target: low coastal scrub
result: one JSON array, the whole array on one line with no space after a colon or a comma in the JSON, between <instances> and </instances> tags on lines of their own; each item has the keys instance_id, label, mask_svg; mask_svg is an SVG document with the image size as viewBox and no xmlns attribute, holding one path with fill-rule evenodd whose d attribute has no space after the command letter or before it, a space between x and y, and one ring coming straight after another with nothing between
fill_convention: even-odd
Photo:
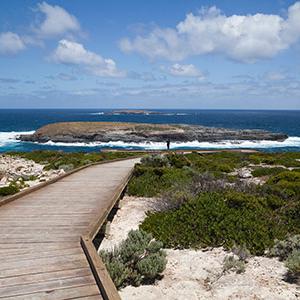
<instances>
[{"instance_id":1,"label":"low coastal scrub","mask_svg":"<svg viewBox=\"0 0 300 300\"><path fill-rule=\"evenodd\" d=\"M234 245L231 250L231 254L226 256L223 262L223 272L234 271L238 274L244 273L246 268L246 264L248 261L248 259L251 255L249 250L244 246L238 246Z\"/></svg>"},{"instance_id":2,"label":"low coastal scrub","mask_svg":"<svg viewBox=\"0 0 300 300\"><path fill-rule=\"evenodd\" d=\"M166 258L166 254L162 249L163 244L160 242L153 239L152 235L141 230L131 230L128 235L127 239L123 241L120 245L111 251L103 250L99 253L114 283L118 289L129 285L138 286L146 283L150 283L157 279L164 270L167 262Z\"/></svg>"},{"instance_id":3,"label":"low coastal scrub","mask_svg":"<svg viewBox=\"0 0 300 300\"><path fill-rule=\"evenodd\" d=\"M20 191L19 187L15 184L10 184L9 186L1 187L0 190L0 196L3 197L15 194Z\"/></svg>"},{"instance_id":4,"label":"low coastal scrub","mask_svg":"<svg viewBox=\"0 0 300 300\"><path fill-rule=\"evenodd\" d=\"M274 246L266 253L270 256L278 257L280 260L284 261L287 269L286 279L287 281L296 282L300 283L300 235L293 236L289 236L284 240L275 240Z\"/></svg>"},{"instance_id":5,"label":"low coastal scrub","mask_svg":"<svg viewBox=\"0 0 300 300\"><path fill-rule=\"evenodd\" d=\"M224 247L229 250L235 245L244 245L253 255L263 255L266 250L273 247L275 239L283 240L289 235L295 235L300 233L300 174L299 169L290 170L286 168L300 168L300 153L252 153L254 154L224 152L220 153L200 154L193 152L188 154L170 154L158 157L152 156L145 159L135 167L134 175L129 184L128 189L129 194L140 196L157 197L153 204L153 212L149 213L140 228L162 241L165 247L182 248ZM238 177L235 171L241 168L249 168L249 164L257 177L267 176L267 180L260 185L252 184Z\"/></svg>"},{"instance_id":6,"label":"low coastal scrub","mask_svg":"<svg viewBox=\"0 0 300 300\"><path fill-rule=\"evenodd\" d=\"M181 205L178 209L170 211L149 214L141 226L142 229L153 234L155 238L161 240L166 247L177 248L189 248L218 247L223 246L229 250L235 244L244 245L254 254L262 255L266 249L272 246L275 238L283 239L288 232L289 228L285 225L284 220L280 220L272 208L268 204L268 199L258 197L248 194L240 193L232 191L224 193L203 193Z\"/></svg>"},{"instance_id":7,"label":"low coastal scrub","mask_svg":"<svg viewBox=\"0 0 300 300\"><path fill-rule=\"evenodd\" d=\"M277 257L281 260L286 260L291 253L295 251L300 251L300 235L293 235L295 236L290 236L288 237L284 240L278 240L276 239L273 247L267 252L269 256L272 256Z\"/></svg>"},{"instance_id":8,"label":"low coastal scrub","mask_svg":"<svg viewBox=\"0 0 300 300\"><path fill-rule=\"evenodd\" d=\"M294 250L288 257L285 262L285 266L286 266L288 270L287 275L287 280L290 281L300 283L300 250Z\"/></svg>"},{"instance_id":9,"label":"low coastal scrub","mask_svg":"<svg viewBox=\"0 0 300 300\"><path fill-rule=\"evenodd\" d=\"M139 154L135 152L103 152L95 153L75 152L51 151L45 151L19 152L11 152L7 154L17 156L27 159L32 160L37 163L45 165L45 170L55 169L53 170L64 169L65 171L69 171L75 168L85 165L102 161L129 157L134 156Z\"/></svg>"},{"instance_id":10,"label":"low coastal scrub","mask_svg":"<svg viewBox=\"0 0 300 300\"><path fill-rule=\"evenodd\" d=\"M233 255L229 255L225 257L223 264L223 272L233 271L237 273L238 274L244 273L245 271L246 265L245 267L245 262L241 260Z\"/></svg>"},{"instance_id":11,"label":"low coastal scrub","mask_svg":"<svg viewBox=\"0 0 300 300\"><path fill-rule=\"evenodd\" d=\"M265 164L274 166L297 167L299 168L300 166L299 153L297 152L292 152L272 153L263 153L260 152L249 155L249 160L251 163L258 164Z\"/></svg>"},{"instance_id":12,"label":"low coastal scrub","mask_svg":"<svg viewBox=\"0 0 300 300\"><path fill-rule=\"evenodd\" d=\"M254 177L258 177L267 176L276 175L286 170L285 168L279 167L260 167L256 168L251 172Z\"/></svg>"}]
</instances>

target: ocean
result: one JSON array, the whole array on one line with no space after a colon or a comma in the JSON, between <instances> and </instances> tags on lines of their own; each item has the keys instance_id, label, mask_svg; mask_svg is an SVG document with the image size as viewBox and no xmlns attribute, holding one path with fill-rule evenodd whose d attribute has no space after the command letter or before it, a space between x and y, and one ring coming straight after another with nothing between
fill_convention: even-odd
<instances>
[{"instance_id":1,"label":"ocean","mask_svg":"<svg viewBox=\"0 0 300 300\"><path fill-rule=\"evenodd\" d=\"M159 114L140 115L106 114L113 110L97 109L68 109L44 110L36 109L32 110L10 109L2 109L0 112L0 152L13 151L52 150L75 151L99 151L104 148L119 149L163 149L167 146L163 143L152 143L138 144L117 142L109 143L79 144L81 143L70 144L56 143L50 142L42 144L18 141L17 137L21 134L31 133L40 127L46 124L58 122L83 121L100 121L121 122L190 124L237 129L261 129L276 132L286 133L289 137L285 142L267 141L254 142L250 141L223 141L218 143L198 142L197 141L177 144L171 143L171 149L218 149L247 148L273 152L284 151L300 151L300 111L242 110L150 110L159 112Z\"/></svg>"}]
</instances>

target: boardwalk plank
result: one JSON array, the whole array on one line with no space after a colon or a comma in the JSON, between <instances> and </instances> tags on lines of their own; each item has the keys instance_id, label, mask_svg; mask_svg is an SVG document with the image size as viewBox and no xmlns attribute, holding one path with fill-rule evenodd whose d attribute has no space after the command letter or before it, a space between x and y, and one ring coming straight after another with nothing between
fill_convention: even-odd
<instances>
[{"instance_id":1,"label":"boardwalk plank","mask_svg":"<svg viewBox=\"0 0 300 300\"><path fill-rule=\"evenodd\" d=\"M102 299L102 298L99 294L99 290L96 284L92 284L94 285L87 285L61 289L57 290L53 290L48 292L40 292L32 294L23 295L10 297L3 297L4 299L15 300L63 300L80 299L83 297L90 297L95 296L99 297L95 299Z\"/></svg>"}]
</instances>

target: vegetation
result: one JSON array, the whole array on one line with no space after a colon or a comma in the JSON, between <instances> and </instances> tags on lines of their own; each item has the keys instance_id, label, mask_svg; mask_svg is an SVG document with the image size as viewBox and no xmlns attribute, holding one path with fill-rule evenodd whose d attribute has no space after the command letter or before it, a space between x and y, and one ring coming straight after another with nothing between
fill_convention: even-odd
<instances>
[{"instance_id":1,"label":"vegetation","mask_svg":"<svg viewBox=\"0 0 300 300\"><path fill-rule=\"evenodd\" d=\"M104 262L109 273L117 288L126 287L124 286L131 285L138 286L143 283L147 283L152 282L159 277L165 268L167 263L166 254L162 249L162 243L153 239L152 235L140 230L130 231L126 240L125 240L117 247L112 251L101 251L100 255Z\"/></svg>"},{"instance_id":2,"label":"vegetation","mask_svg":"<svg viewBox=\"0 0 300 300\"><path fill-rule=\"evenodd\" d=\"M12 195L18 192L19 192L19 187L15 184L11 183L9 186L1 187L0 190L0 196L3 196L1 197Z\"/></svg>"},{"instance_id":3,"label":"vegetation","mask_svg":"<svg viewBox=\"0 0 300 300\"><path fill-rule=\"evenodd\" d=\"M286 170L284 169L286 168L278 167L257 167L259 168L254 168L256 169L252 171L252 175L255 177L260 177L265 176L276 175Z\"/></svg>"},{"instance_id":4,"label":"vegetation","mask_svg":"<svg viewBox=\"0 0 300 300\"><path fill-rule=\"evenodd\" d=\"M250 258L250 251L244 246L238 246L234 245L232 249L231 248L232 253L231 255L227 255L224 260L223 263L223 272L234 271L238 274L244 273L246 268L246 264L248 261L249 256Z\"/></svg>"},{"instance_id":5,"label":"vegetation","mask_svg":"<svg viewBox=\"0 0 300 300\"><path fill-rule=\"evenodd\" d=\"M300 278L300 250L294 250L288 257L286 261L285 260L285 264L288 270L287 275L287 280L294 282L299 282Z\"/></svg>"},{"instance_id":6,"label":"vegetation","mask_svg":"<svg viewBox=\"0 0 300 300\"><path fill-rule=\"evenodd\" d=\"M268 256L277 256L280 260L284 261L287 268L286 280L293 282L300 282L300 235L293 236L289 236L284 240L276 240L274 246L268 252Z\"/></svg>"},{"instance_id":7,"label":"vegetation","mask_svg":"<svg viewBox=\"0 0 300 300\"><path fill-rule=\"evenodd\" d=\"M288 237L284 240L275 240L274 246L268 251L268 255L271 256L277 257L281 260L286 260L291 253L295 251L300 251L300 235L293 235L295 236L290 236Z\"/></svg>"},{"instance_id":8,"label":"vegetation","mask_svg":"<svg viewBox=\"0 0 300 300\"><path fill-rule=\"evenodd\" d=\"M166 247L181 248L196 248L212 246L214 247L223 246L229 250L233 245L245 245L253 254L260 255L264 254L265 250L273 247L275 239L282 240L286 238L288 234L295 235L300 233L300 174L299 169L290 170L286 168L300 168L300 153L255 153L251 154L223 152L219 153L201 154L194 152L185 155L169 154L163 157L151 156L143 159L142 163L136 166L133 177L129 184L128 191L130 195L157 197L158 200L154 202L154 212L150 213L141 225L141 229L152 234L156 239L161 240ZM238 178L233 171L251 165L255 176L267 176L267 181L262 185L248 184ZM263 165L270 164L273 168Z\"/></svg>"},{"instance_id":9,"label":"vegetation","mask_svg":"<svg viewBox=\"0 0 300 300\"><path fill-rule=\"evenodd\" d=\"M269 205L267 199L233 191L229 191L224 193L203 193L181 205L178 209L171 211L149 214L141 226L143 230L153 233L154 237L161 240L166 247L183 248L195 248L212 246L215 247L223 246L229 249L235 244L244 245L254 254L263 254L265 249L272 245L274 238L282 238L288 233L289 227L284 224L283 220L278 220L277 216Z\"/></svg>"},{"instance_id":10,"label":"vegetation","mask_svg":"<svg viewBox=\"0 0 300 300\"><path fill-rule=\"evenodd\" d=\"M225 257L223 264L223 272L234 271L238 274L244 273L245 271L245 262L236 257L232 255L229 255Z\"/></svg>"},{"instance_id":11,"label":"vegetation","mask_svg":"<svg viewBox=\"0 0 300 300\"><path fill-rule=\"evenodd\" d=\"M55 169L65 169L65 171L69 171L75 168L85 165L102 161L129 157L134 156L139 154L135 152L102 152L96 153L74 152L69 153L61 151L52 151L38 150L40 151L24 152L12 152L8 153L9 155L16 156L32 160L37 163L44 164L46 170Z\"/></svg>"}]
</instances>

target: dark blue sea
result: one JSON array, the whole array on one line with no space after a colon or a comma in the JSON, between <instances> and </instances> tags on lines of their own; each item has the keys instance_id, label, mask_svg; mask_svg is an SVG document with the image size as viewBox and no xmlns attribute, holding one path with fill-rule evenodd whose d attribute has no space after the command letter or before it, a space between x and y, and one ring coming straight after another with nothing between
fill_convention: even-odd
<instances>
[{"instance_id":1,"label":"dark blue sea","mask_svg":"<svg viewBox=\"0 0 300 300\"><path fill-rule=\"evenodd\" d=\"M45 144L41 144L17 141L18 135L33 132L40 127L46 124L58 122L81 121L101 121L124 122L153 123L167 123L190 124L218 127L237 129L261 129L276 132L286 133L290 138L282 142L264 141L259 142L243 141L224 141L217 143L197 142L183 143L179 144L171 143L171 148L176 149L213 149L246 148L257 149L267 151L300 151L300 111L276 111L246 110L157 110L160 114L138 115L128 115L108 114L111 110L98 109L46 110L10 110L0 110L0 152L11 151L29 151L41 149L45 149L71 151L98 151L104 148L121 149L160 149L165 148L164 144L156 143L146 144L125 144L121 142L89 144L66 144L49 142Z\"/></svg>"}]
</instances>

